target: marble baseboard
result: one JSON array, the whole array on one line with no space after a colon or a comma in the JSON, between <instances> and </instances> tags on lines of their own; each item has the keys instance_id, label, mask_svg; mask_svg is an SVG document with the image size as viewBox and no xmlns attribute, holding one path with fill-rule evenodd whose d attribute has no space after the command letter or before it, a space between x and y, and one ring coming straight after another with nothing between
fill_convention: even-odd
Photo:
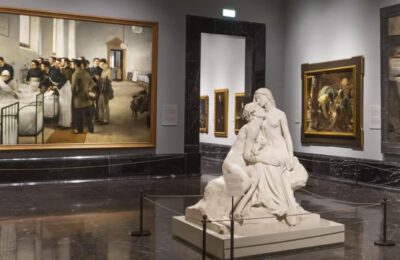
<instances>
[{"instance_id":1,"label":"marble baseboard","mask_svg":"<svg viewBox=\"0 0 400 260\"><path fill-rule=\"evenodd\" d=\"M111 179L120 178L149 178L161 176L173 176L196 175L200 174L200 153L186 153L184 154L168 154L164 155L160 154L121 155L91 156L44 158L4 159L0 159L0 184L17 183L52 182L52 181L65 182L79 180Z\"/></svg>"},{"instance_id":2,"label":"marble baseboard","mask_svg":"<svg viewBox=\"0 0 400 260\"><path fill-rule=\"evenodd\" d=\"M300 153L294 152L311 176L326 178L327 177L345 181L349 183L370 185L382 188L400 188L400 167L387 162L372 160L322 155L305 153ZM229 151L230 146L205 143L200 143L200 151L202 158L213 160L223 161Z\"/></svg>"}]
</instances>

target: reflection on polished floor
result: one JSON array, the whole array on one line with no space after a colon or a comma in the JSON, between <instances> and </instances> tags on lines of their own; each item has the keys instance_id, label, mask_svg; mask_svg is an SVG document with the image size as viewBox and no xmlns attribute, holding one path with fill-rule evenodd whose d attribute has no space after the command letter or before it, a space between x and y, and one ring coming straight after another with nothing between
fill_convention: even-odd
<instances>
[{"instance_id":1,"label":"reflection on polished floor","mask_svg":"<svg viewBox=\"0 0 400 260\"><path fill-rule=\"evenodd\" d=\"M174 214L149 202L145 202L145 227L152 232L152 236L139 238L129 236L129 232L137 228L138 220L138 197L140 188L147 194L199 194L207 181L220 174L220 163L202 160L203 177L137 179L60 184L50 184L0 187L0 260L49 260L106 259L113 260L136 259L200 259L201 255L198 250L171 236L171 218ZM396 240L397 246L384 248L375 246L373 242L379 237L382 216L380 207L358 208L329 200L315 197L301 191L296 193L297 200L306 210L317 212L327 211L321 217L346 224L346 241L344 245L308 249L251 258L258 259L397 259L400 254L400 192L381 190L317 179L311 179L306 190L331 198L359 202L376 202L387 196L391 201L388 218L389 227L388 232L389 239ZM158 198L153 198L157 203L182 213L184 208L195 203L197 198Z\"/></svg>"}]
</instances>

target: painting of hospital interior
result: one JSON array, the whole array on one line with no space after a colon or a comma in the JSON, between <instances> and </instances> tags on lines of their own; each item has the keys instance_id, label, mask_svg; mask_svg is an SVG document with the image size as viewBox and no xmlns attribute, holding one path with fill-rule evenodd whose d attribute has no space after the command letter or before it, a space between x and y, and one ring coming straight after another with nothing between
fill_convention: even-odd
<instances>
[{"instance_id":1,"label":"painting of hospital interior","mask_svg":"<svg viewBox=\"0 0 400 260\"><path fill-rule=\"evenodd\" d=\"M155 113L155 82L154 71L156 59L154 55L156 32L152 24L135 24L134 22L109 19L97 19L63 16L37 16L29 14L10 13L2 12L0 16L0 101L1 147L12 145L28 146L59 147L97 145L114 145L154 144L155 126L152 112Z\"/></svg>"},{"instance_id":2,"label":"painting of hospital interior","mask_svg":"<svg viewBox=\"0 0 400 260\"><path fill-rule=\"evenodd\" d=\"M361 102L360 98L361 92L360 80L357 74L361 71L353 64L342 66L321 66L320 69L313 69L309 70L305 67L310 65L306 63L303 67L303 136L321 138L318 140L323 140L323 138L333 137L337 140L356 139L360 128L360 120Z\"/></svg>"}]
</instances>

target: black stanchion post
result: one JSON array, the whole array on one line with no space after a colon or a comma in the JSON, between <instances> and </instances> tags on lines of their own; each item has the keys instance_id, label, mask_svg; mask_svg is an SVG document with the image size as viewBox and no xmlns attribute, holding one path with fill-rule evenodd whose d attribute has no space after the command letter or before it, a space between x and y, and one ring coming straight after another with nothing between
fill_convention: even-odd
<instances>
[{"instance_id":1,"label":"black stanchion post","mask_svg":"<svg viewBox=\"0 0 400 260\"><path fill-rule=\"evenodd\" d=\"M202 239L202 260L206 260L206 244L207 228L207 215L203 215L203 219L202 222L203 226L202 235L203 236Z\"/></svg>"},{"instance_id":2,"label":"black stanchion post","mask_svg":"<svg viewBox=\"0 0 400 260\"><path fill-rule=\"evenodd\" d=\"M231 227L230 244L230 259L233 260L234 258L234 198L232 195L232 202L231 219Z\"/></svg>"},{"instance_id":3,"label":"black stanchion post","mask_svg":"<svg viewBox=\"0 0 400 260\"><path fill-rule=\"evenodd\" d=\"M394 246L395 244L395 242L391 240L387 240L387 200L386 197L383 201L383 228L382 233L383 233L380 240L374 242L375 245L382 246Z\"/></svg>"},{"instance_id":4,"label":"black stanchion post","mask_svg":"<svg viewBox=\"0 0 400 260\"><path fill-rule=\"evenodd\" d=\"M148 236L152 233L143 229L143 211L144 195L142 189L140 192L140 210L139 215L140 213L139 220L139 231L134 231L129 234L132 236Z\"/></svg>"}]
</instances>

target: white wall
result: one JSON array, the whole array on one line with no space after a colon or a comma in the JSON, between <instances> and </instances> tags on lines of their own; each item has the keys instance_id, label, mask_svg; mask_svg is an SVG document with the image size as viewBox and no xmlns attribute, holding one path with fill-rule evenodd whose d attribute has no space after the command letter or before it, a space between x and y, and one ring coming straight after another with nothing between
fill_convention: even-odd
<instances>
[{"instance_id":1,"label":"white wall","mask_svg":"<svg viewBox=\"0 0 400 260\"><path fill-rule=\"evenodd\" d=\"M212 143L216 144L231 145L236 137L235 132L235 93L241 92L245 92L245 38L243 37L214 34L210 34L202 33L201 38L201 59L200 92L202 96L206 94L209 98L209 124L208 133L200 133L200 142ZM215 103L215 98L214 89L229 88L228 111L228 137L214 137Z\"/></svg>"},{"instance_id":2,"label":"white wall","mask_svg":"<svg viewBox=\"0 0 400 260\"><path fill-rule=\"evenodd\" d=\"M288 0L286 9L285 82L284 94L285 98L283 109L287 114L294 143L294 151L322 154L382 160L383 156L381 152L381 131L369 129L369 116L370 106L375 105L380 106L381 87L380 80L380 8L388 4L400 3L399 1L355 0ZM364 151L358 151L344 148L320 146L306 146L301 144L301 124L295 124L297 120L301 121L301 95L302 91L301 68L301 63L313 63L348 58L362 54L365 58L364 97Z\"/></svg>"},{"instance_id":3,"label":"white wall","mask_svg":"<svg viewBox=\"0 0 400 260\"><path fill-rule=\"evenodd\" d=\"M250 1L236 0L155 0L116 0L112 1L106 0L87 1L75 0L64 1L60 0L2 0L1 5L7 7L33 9L47 11L120 18L138 20L159 21L159 44L157 104L159 109L164 104L178 104L178 127L162 127L161 122L161 109L157 113L157 153L183 153L184 146L185 64L186 14L221 18L222 8L235 8L237 12L237 20L256 22L267 24L267 40L266 44L267 58L267 67L266 74L267 84L271 86L279 102L283 87L283 39L284 35L283 26L284 1L278 0L254 0Z\"/></svg>"}]
</instances>

